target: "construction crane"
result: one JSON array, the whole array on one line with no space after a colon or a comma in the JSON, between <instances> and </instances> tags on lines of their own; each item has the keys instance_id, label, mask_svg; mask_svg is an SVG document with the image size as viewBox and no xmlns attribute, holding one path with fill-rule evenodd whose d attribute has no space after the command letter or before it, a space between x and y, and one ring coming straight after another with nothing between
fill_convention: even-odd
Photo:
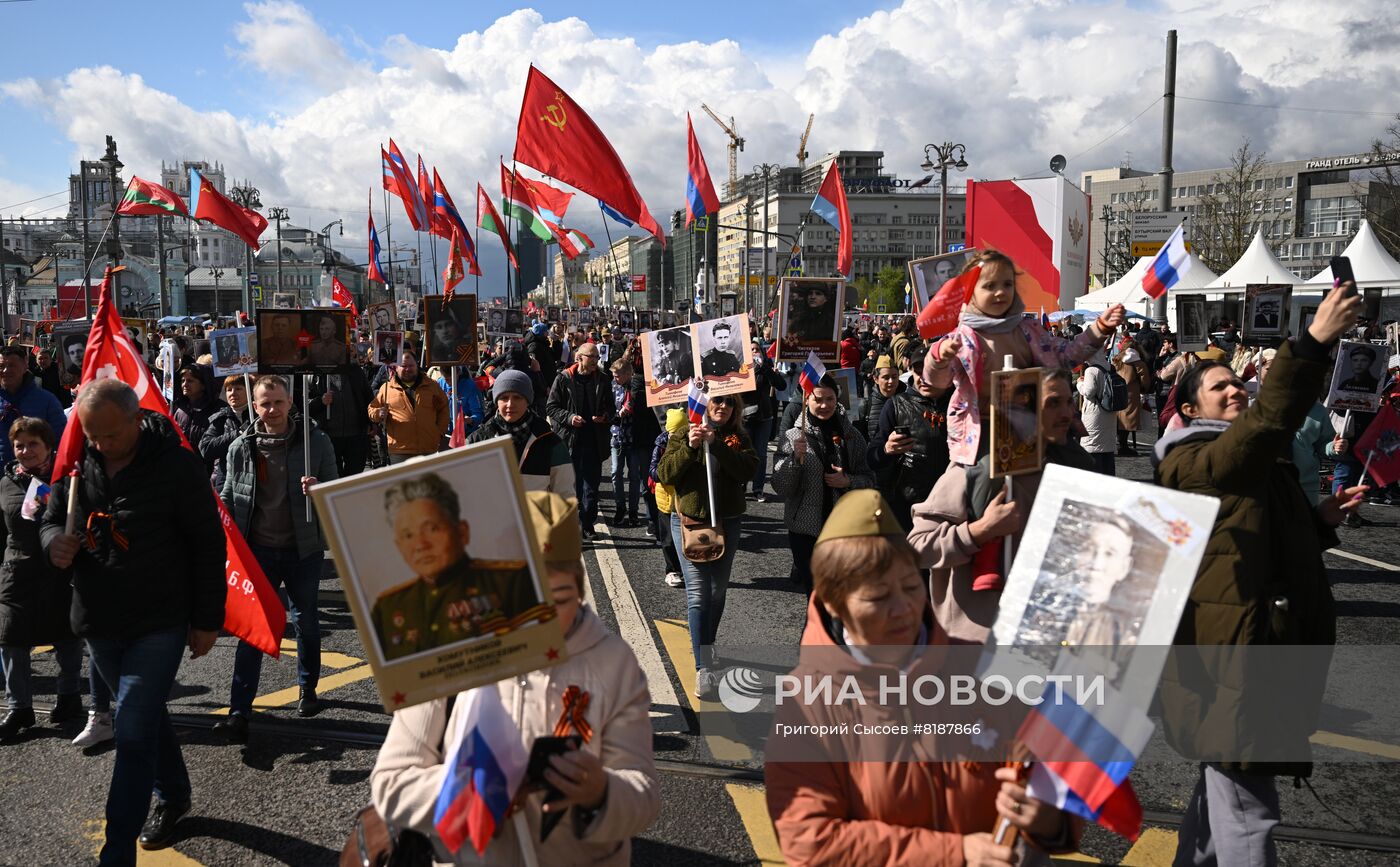
<instances>
[{"instance_id":1,"label":"construction crane","mask_svg":"<svg viewBox=\"0 0 1400 867\"><path fill-rule=\"evenodd\" d=\"M807 145L814 119L814 114L810 114L804 131L801 137L798 150L796 156L797 157L799 170L805 170L806 160L808 156Z\"/></svg>"},{"instance_id":2,"label":"construction crane","mask_svg":"<svg viewBox=\"0 0 1400 867\"><path fill-rule=\"evenodd\" d=\"M730 139L728 150L728 194L732 195L737 186L737 153L744 150L745 139L739 136L734 128L735 124L733 116L727 125L707 104L702 103L702 108L726 133Z\"/></svg>"}]
</instances>

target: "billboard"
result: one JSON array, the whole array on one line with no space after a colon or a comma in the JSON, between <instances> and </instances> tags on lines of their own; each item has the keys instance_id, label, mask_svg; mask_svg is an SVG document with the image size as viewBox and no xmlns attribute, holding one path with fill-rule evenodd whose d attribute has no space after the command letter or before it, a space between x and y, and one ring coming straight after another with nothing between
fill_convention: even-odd
<instances>
[{"instance_id":1,"label":"billboard","mask_svg":"<svg viewBox=\"0 0 1400 867\"><path fill-rule=\"evenodd\" d=\"M978 249L995 248L1009 255L1018 265L1018 288L1028 311L1071 309L1073 300L1088 290L1089 198L1070 182L1059 177L1039 179L967 182L967 245Z\"/></svg>"}]
</instances>

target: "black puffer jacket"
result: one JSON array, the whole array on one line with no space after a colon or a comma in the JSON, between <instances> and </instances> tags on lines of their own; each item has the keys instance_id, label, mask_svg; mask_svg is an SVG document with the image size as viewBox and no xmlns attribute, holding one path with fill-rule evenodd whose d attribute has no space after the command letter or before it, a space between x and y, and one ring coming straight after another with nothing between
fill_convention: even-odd
<instances>
[{"instance_id":1,"label":"black puffer jacket","mask_svg":"<svg viewBox=\"0 0 1400 867\"><path fill-rule=\"evenodd\" d=\"M173 415L176 422L194 448L198 448L214 414L226 405L220 397L220 390L210 367L206 365L191 363L181 368L181 373L186 369L193 370L204 385L204 395L199 401L192 401L180 394L175 398ZM212 462L206 461L208 468L212 470Z\"/></svg>"},{"instance_id":2,"label":"black puffer jacket","mask_svg":"<svg viewBox=\"0 0 1400 867\"><path fill-rule=\"evenodd\" d=\"M250 422L246 408L238 412L228 405L224 405L210 417L206 431L196 446L207 464L211 466L211 481L215 491L222 490L226 469L226 461L228 450L235 439L248 429Z\"/></svg>"},{"instance_id":3,"label":"black puffer jacket","mask_svg":"<svg viewBox=\"0 0 1400 867\"><path fill-rule=\"evenodd\" d=\"M78 637L127 639L178 626L218 631L224 620L226 546L220 517L203 459L182 446L173 424L162 414L144 410L140 438L134 460L108 481L101 458L89 445L84 447L76 527L80 535L90 528L93 547L89 548L86 537L73 565L71 624ZM45 548L65 530L68 478L56 482L40 529Z\"/></svg>"},{"instance_id":4,"label":"black puffer jacket","mask_svg":"<svg viewBox=\"0 0 1400 867\"><path fill-rule=\"evenodd\" d=\"M40 543L40 520L42 509L31 520L20 513L33 477L22 472L17 462L11 464L0 479L0 529L4 542L4 561L0 568L0 645L27 647L53 643L72 638L69 622L71 591L66 576L50 565Z\"/></svg>"},{"instance_id":5,"label":"black puffer jacket","mask_svg":"<svg viewBox=\"0 0 1400 867\"><path fill-rule=\"evenodd\" d=\"M610 374L600 368L591 376L579 376L576 363L559 373L550 390L547 405L547 415L556 432L564 441L571 455L575 454L580 436L592 436L596 453L606 457L610 452L610 427L615 418L615 407ZM576 429L569 421L574 414L584 417L584 424ZM601 422L592 421L595 416L603 418Z\"/></svg>"}]
</instances>

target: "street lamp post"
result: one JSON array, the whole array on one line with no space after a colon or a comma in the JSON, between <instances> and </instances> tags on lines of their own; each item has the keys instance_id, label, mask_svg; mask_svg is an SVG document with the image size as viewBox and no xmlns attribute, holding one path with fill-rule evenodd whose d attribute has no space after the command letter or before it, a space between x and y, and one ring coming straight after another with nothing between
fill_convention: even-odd
<instances>
[{"instance_id":1,"label":"street lamp post","mask_svg":"<svg viewBox=\"0 0 1400 867\"><path fill-rule=\"evenodd\" d=\"M947 253L945 241L947 213L947 174L950 166L961 172L967 168L968 164L965 158L966 149L964 144L945 142L941 144L927 144L924 149L925 159L921 166L925 172L940 171L940 220L938 228L938 254Z\"/></svg>"},{"instance_id":2,"label":"street lamp post","mask_svg":"<svg viewBox=\"0 0 1400 867\"><path fill-rule=\"evenodd\" d=\"M244 207L255 210L262 208L259 190L246 181L232 187L229 192L232 200ZM253 270L253 253L252 248L245 245L245 266L242 308L245 314L251 314L252 306L252 298L251 281ZM242 326L241 321L235 326Z\"/></svg>"},{"instance_id":3,"label":"street lamp post","mask_svg":"<svg viewBox=\"0 0 1400 867\"><path fill-rule=\"evenodd\" d=\"M115 216L121 197L118 184L118 173L124 167L118 157L114 138L108 134L106 138L106 153L100 160L106 167L108 174L110 204L112 209L111 230L111 237L108 243L108 253L111 265L114 269L120 264L122 253L119 235L119 221ZM120 271L111 275L113 298L113 303L120 304Z\"/></svg>"},{"instance_id":4,"label":"street lamp post","mask_svg":"<svg viewBox=\"0 0 1400 867\"><path fill-rule=\"evenodd\" d=\"M282 274L282 267L283 253L281 243L281 223L289 218L286 208L280 207L273 207L268 210L268 218L276 223L276 244L277 248L276 279L276 290L279 294L283 291Z\"/></svg>"},{"instance_id":5,"label":"street lamp post","mask_svg":"<svg viewBox=\"0 0 1400 867\"><path fill-rule=\"evenodd\" d=\"M1111 282L1109 278L1109 227L1113 214L1111 207L1107 204L1102 205L1102 216L1104 227L1102 246L1103 272L1103 284L1106 286Z\"/></svg>"},{"instance_id":6,"label":"street lamp post","mask_svg":"<svg viewBox=\"0 0 1400 867\"><path fill-rule=\"evenodd\" d=\"M211 275L215 282L215 289L213 311L213 317L216 322L220 313L220 280L224 273L222 267L215 266L210 269Z\"/></svg>"}]
</instances>

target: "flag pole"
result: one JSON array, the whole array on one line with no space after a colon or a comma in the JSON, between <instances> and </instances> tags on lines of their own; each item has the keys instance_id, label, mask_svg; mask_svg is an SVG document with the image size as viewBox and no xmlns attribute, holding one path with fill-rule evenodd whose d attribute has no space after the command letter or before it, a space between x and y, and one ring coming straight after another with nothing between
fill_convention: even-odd
<instances>
[{"instance_id":1,"label":"flag pole","mask_svg":"<svg viewBox=\"0 0 1400 867\"><path fill-rule=\"evenodd\" d=\"M248 413L250 425L256 421L254 410L253 397L253 392L250 375L246 372L242 375L248 402Z\"/></svg>"},{"instance_id":2,"label":"flag pole","mask_svg":"<svg viewBox=\"0 0 1400 867\"><path fill-rule=\"evenodd\" d=\"M459 432L456 430L457 424L457 410L460 405L460 397L458 393L458 366L453 364L450 368L450 401L451 405L450 422L452 429L452 437L456 437Z\"/></svg>"},{"instance_id":3,"label":"flag pole","mask_svg":"<svg viewBox=\"0 0 1400 867\"><path fill-rule=\"evenodd\" d=\"M306 476L311 474L311 437L309 387L309 378L307 374L302 374L303 451L304 461L303 471ZM305 516L308 523L313 520L313 508L310 496L305 496Z\"/></svg>"},{"instance_id":4,"label":"flag pole","mask_svg":"<svg viewBox=\"0 0 1400 867\"><path fill-rule=\"evenodd\" d=\"M520 261L522 257L519 245L520 219L513 219L515 234L514 243L516 250L515 287L510 287L509 281L506 302L507 306L511 306L514 301L514 296L517 291L523 297L521 289L522 276L520 272ZM518 184L517 165L513 154L511 170L511 184L513 190Z\"/></svg>"},{"instance_id":5,"label":"flag pole","mask_svg":"<svg viewBox=\"0 0 1400 867\"><path fill-rule=\"evenodd\" d=\"M391 222L391 217L388 199L388 190L382 192L384 202L385 218L385 233L389 254L388 258L389 272L386 276L389 299L394 310L395 321L398 322L398 313L396 291L394 277L394 252L392 243Z\"/></svg>"}]
</instances>

